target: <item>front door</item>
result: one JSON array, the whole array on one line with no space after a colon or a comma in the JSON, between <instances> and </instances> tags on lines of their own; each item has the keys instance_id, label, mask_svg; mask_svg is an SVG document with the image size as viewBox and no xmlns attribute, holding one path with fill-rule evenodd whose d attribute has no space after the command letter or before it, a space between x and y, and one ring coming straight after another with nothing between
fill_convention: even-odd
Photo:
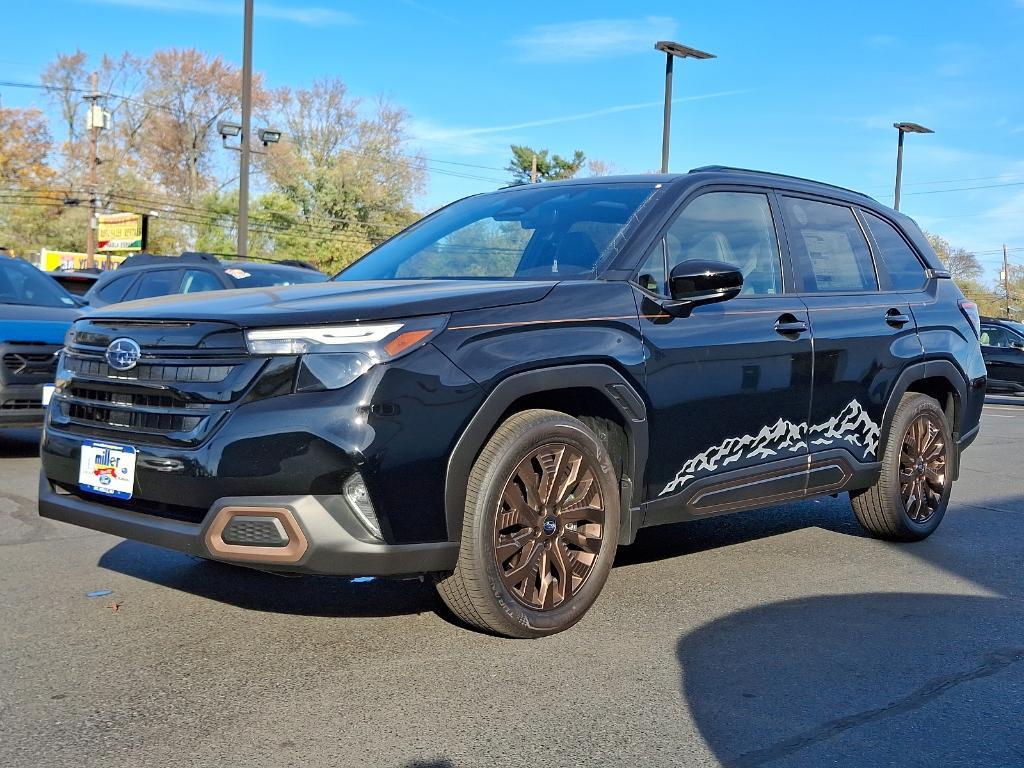
<instances>
[{"instance_id":1,"label":"front door","mask_svg":"<svg viewBox=\"0 0 1024 768\"><path fill-rule=\"evenodd\" d=\"M877 274L866 236L851 206L783 193L780 197L793 271L794 286L808 307L814 342L814 383L808 431L809 450L814 454L841 449L858 462L876 462L884 409L895 380L907 363L922 353L908 299L898 291L880 291Z\"/></svg>"},{"instance_id":2,"label":"front door","mask_svg":"<svg viewBox=\"0 0 1024 768\"><path fill-rule=\"evenodd\" d=\"M811 392L811 348L807 311L799 298L784 294L779 242L769 194L762 191L708 191L688 202L647 255L636 277L642 332L648 356L646 371L650 411L650 454L647 467L647 525L741 508L757 496L790 497L802 493L802 465L807 449L804 435ZM675 265L687 260L711 260L735 264L745 275L742 295L727 302L697 307L686 317L670 317L661 312L656 301L667 294L667 276ZM767 465L781 463L782 482L767 479L771 472L753 482L746 482Z\"/></svg>"}]
</instances>

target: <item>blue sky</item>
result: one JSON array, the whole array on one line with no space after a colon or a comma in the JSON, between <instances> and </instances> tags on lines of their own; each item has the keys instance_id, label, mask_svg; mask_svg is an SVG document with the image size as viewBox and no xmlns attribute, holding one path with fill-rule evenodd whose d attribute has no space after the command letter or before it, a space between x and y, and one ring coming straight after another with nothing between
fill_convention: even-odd
<instances>
[{"instance_id":1,"label":"blue sky","mask_svg":"<svg viewBox=\"0 0 1024 768\"><path fill-rule=\"evenodd\" d=\"M319 76L337 76L368 101L382 93L410 111L414 145L433 162L423 208L503 184L510 143L524 143L562 153L578 148L624 172L645 172L659 167L664 60L652 44L665 37L718 54L719 59L677 65L672 140L672 171L716 163L775 170L854 187L891 205L896 139L893 121L916 121L933 128L936 135L907 137L903 210L957 245L977 251L992 278L1003 241L1017 263L1024 262L1024 45L1024 0L977 0L973 2L697 2L438 2L434 0L274 0L256 0L255 65L270 85L306 85ZM144 56L158 48L194 46L241 62L241 0L40 0L6 4L0 79L33 82L55 53L80 47L96 55L126 50ZM44 104L36 92L0 87L4 105Z\"/></svg>"}]
</instances>

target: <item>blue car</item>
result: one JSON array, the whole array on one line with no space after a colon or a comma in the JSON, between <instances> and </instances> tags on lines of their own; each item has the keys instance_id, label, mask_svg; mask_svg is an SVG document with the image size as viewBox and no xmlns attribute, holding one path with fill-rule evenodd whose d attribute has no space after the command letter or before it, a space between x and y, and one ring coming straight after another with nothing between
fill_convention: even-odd
<instances>
[{"instance_id":1,"label":"blue car","mask_svg":"<svg viewBox=\"0 0 1024 768\"><path fill-rule=\"evenodd\" d=\"M42 424L45 412L44 386L52 384L56 372L57 356L63 345L66 332L73 321L81 315L80 302L47 275L26 262L11 258L0 259L0 428L19 426L37 426Z\"/></svg>"}]
</instances>

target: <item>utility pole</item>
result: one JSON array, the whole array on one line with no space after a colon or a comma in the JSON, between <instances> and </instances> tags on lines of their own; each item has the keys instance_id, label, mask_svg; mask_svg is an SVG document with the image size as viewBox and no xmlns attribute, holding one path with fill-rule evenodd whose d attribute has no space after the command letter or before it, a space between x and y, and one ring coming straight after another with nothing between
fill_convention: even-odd
<instances>
[{"instance_id":1,"label":"utility pole","mask_svg":"<svg viewBox=\"0 0 1024 768\"><path fill-rule=\"evenodd\" d=\"M98 133L103 123L103 117L99 114L98 103L100 96L98 89L98 72L93 72L91 76L91 91L83 97L89 104L87 112L87 122L90 135L89 164L88 180L90 197L89 217L87 233L86 258L86 268L93 268L95 264L96 242L96 226L98 197L97 190L97 170L99 162L98 153Z\"/></svg>"},{"instance_id":2,"label":"utility pole","mask_svg":"<svg viewBox=\"0 0 1024 768\"><path fill-rule=\"evenodd\" d=\"M1010 296L1009 281L1009 268L1007 250L1005 242L1003 245L1003 278L1006 303L1006 315L1007 319L1011 318Z\"/></svg>"},{"instance_id":3,"label":"utility pole","mask_svg":"<svg viewBox=\"0 0 1024 768\"><path fill-rule=\"evenodd\" d=\"M239 183L239 203L237 245L237 251L240 258L247 257L250 150L252 79L253 0L245 0L244 9L243 54L241 108L240 164Z\"/></svg>"},{"instance_id":4,"label":"utility pole","mask_svg":"<svg viewBox=\"0 0 1024 768\"><path fill-rule=\"evenodd\" d=\"M536 154L533 154L532 158L530 179L532 183L536 183L538 179L537 160Z\"/></svg>"}]
</instances>

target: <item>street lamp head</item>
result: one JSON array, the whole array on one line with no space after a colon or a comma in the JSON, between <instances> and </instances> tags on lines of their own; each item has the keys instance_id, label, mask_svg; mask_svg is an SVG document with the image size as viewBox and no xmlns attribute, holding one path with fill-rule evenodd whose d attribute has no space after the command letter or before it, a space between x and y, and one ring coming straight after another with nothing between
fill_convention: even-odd
<instances>
[{"instance_id":1,"label":"street lamp head","mask_svg":"<svg viewBox=\"0 0 1024 768\"><path fill-rule=\"evenodd\" d=\"M260 140L266 147L270 144L277 143L280 141L282 134L280 131L272 129L258 129L258 135Z\"/></svg>"},{"instance_id":2,"label":"street lamp head","mask_svg":"<svg viewBox=\"0 0 1024 768\"><path fill-rule=\"evenodd\" d=\"M656 50L661 51L669 55L684 58L707 59L716 58L716 55L693 48L671 41L658 41L655 45Z\"/></svg>"},{"instance_id":3,"label":"street lamp head","mask_svg":"<svg viewBox=\"0 0 1024 768\"><path fill-rule=\"evenodd\" d=\"M217 124L218 133L225 139L240 136L242 126L238 124L227 121L219 121Z\"/></svg>"},{"instance_id":4,"label":"street lamp head","mask_svg":"<svg viewBox=\"0 0 1024 768\"><path fill-rule=\"evenodd\" d=\"M893 127L904 133L912 133L927 134L934 133L934 131L919 124L911 122L898 122L893 124Z\"/></svg>"}]
</instances>

